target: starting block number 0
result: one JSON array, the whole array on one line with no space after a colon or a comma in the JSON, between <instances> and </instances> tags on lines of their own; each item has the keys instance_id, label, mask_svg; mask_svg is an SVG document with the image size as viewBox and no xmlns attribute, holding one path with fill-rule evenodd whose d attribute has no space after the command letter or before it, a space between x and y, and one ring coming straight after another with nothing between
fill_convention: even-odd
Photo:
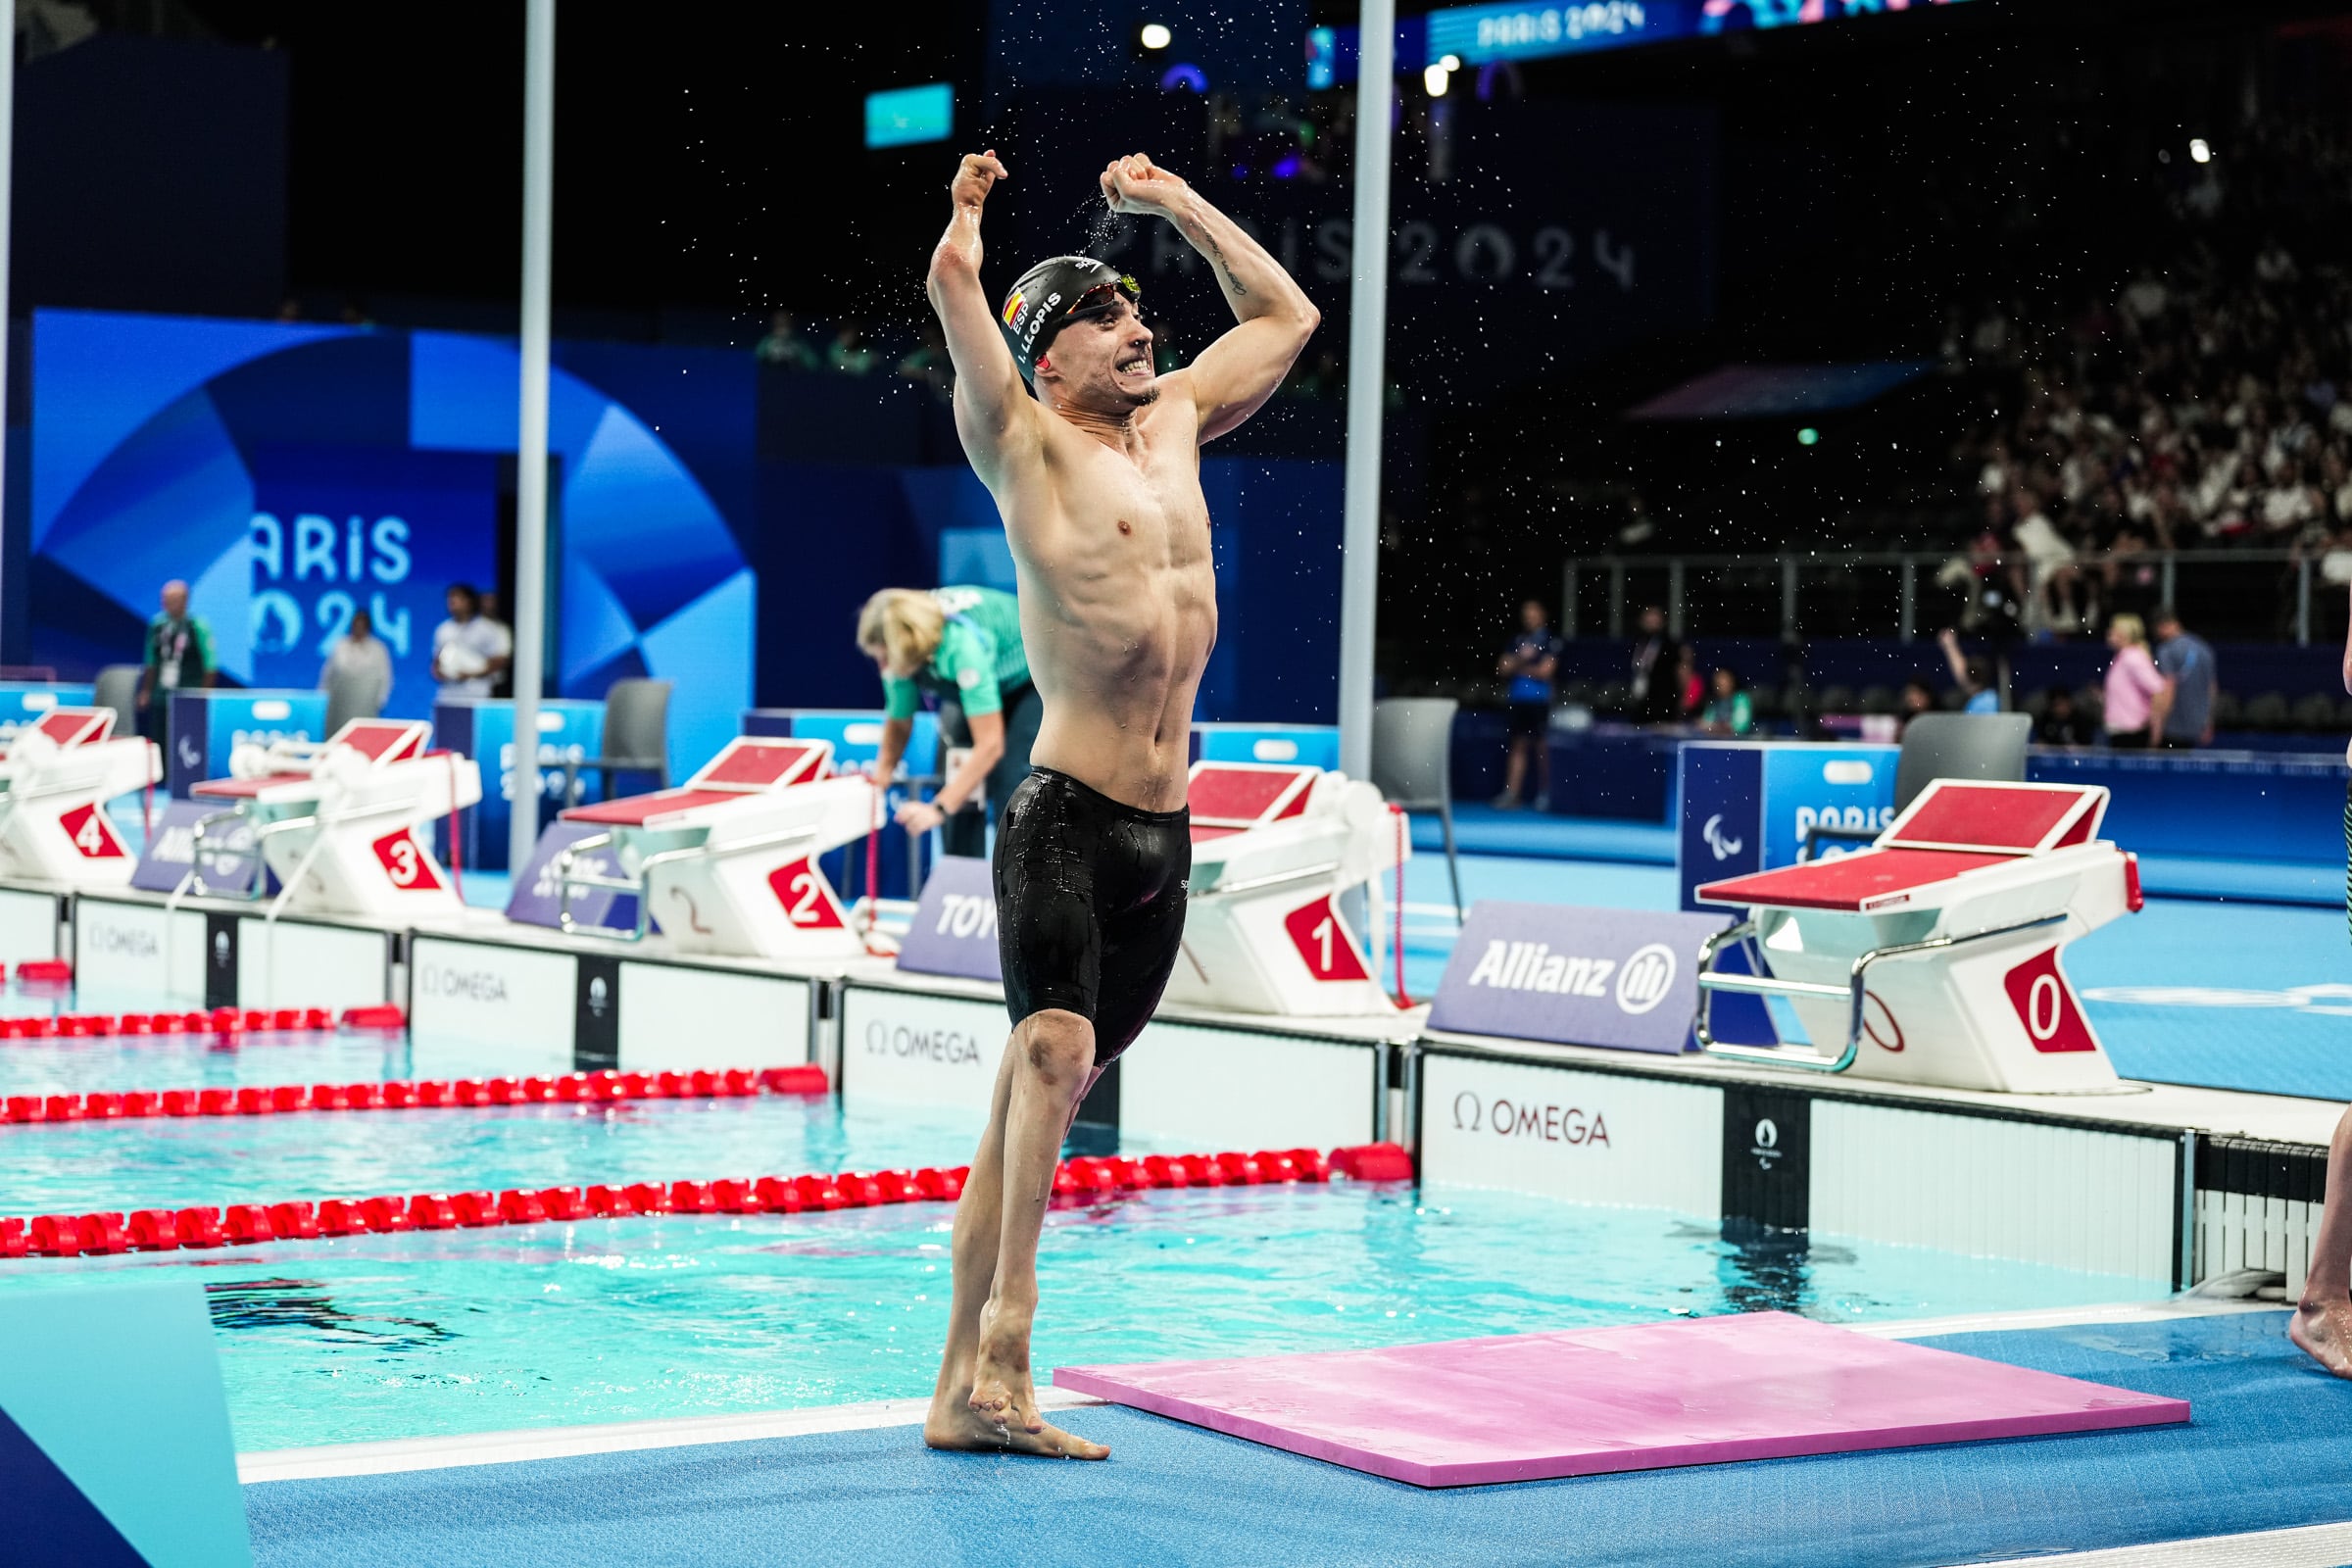
<instances>
[{"instance_id":1,"label":"starting block number 0","mask_svg":"<svg viewBox=\"0 0 2352 1568\"><path fill-rule=\"evenodd\" d=\"M2057 967L2055 948L2038 954L2008 971L2002 984L2033 1050L2046 1054L2094 1051L2098 1045Z\"/></svg>"}]
</instances>

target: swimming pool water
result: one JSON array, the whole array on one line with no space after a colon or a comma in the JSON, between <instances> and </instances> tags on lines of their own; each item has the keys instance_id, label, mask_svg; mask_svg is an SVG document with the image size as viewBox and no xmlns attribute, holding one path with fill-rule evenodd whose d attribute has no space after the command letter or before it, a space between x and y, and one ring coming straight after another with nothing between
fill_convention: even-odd
<instances>
[{"instance_id":1,"label":"swimming pool water","mask_svg":"<svg viewBox=\"0 0 2352 1568\"><path fill-rule=\"evenodd\" d=\"M272 1245L206 1253L15 1262L0 1270L0 1290L57 1288L133 1270L190 1269L205 1282L218 1330L238 1446L245 1450L523 1428L745 1412L928 1394L947 1312L950 1208L913 1206L782 1217L676 1216ZM1152 1192L1052 1213L1042 1250L1037 1366L1272 1352L1650 1320L1669 1314L1783 1307L1836 1322L2120 1300L2156 1294L2149 1282L1779 1232L1728 1240L1720 1227L1654 1210L1595 1208L1484 1190L1342 1186Z\"/></svg>"},{"instance_id":2,"label":"swimming pool water","mask_svg":"<svg viewBox=\"0 0 2352 1568\"><path fill-rule=\"evenodd\" d=\"M0 1262L0 1291L59 1289L166 1268L201 1279L213 1308L239 1447L249 1450L513 1429L748 1412L927 1394L946 1318L950 1207L920 1205L795 1216L682 1216L284 1243L213 1251ZM1661 1315L1779 1307L1841 1322L2132 1299L2159 1293L2150 1282L1798 1234L1741 1234L1660 1210L1597 1208L1482 1190L1298 1186L1135 1194L1051 1215L1043 1249L1039 1365L1277 1352L1648 1320ZM968 1112L908 1107L846 1110L828 1096L140 1120L0 1128L0 1215L956 1164L969 1158L977 1123ZM0 1094L415 1077L420 1048L372 1036L288 1035L221 1043L181 1037L13 1042L0 1052ZM426 1044L433 1073L501 1070L498 1049ZM1123 1152L1161 1147L1129 1136Z\"/></svg>"}]
</instances>

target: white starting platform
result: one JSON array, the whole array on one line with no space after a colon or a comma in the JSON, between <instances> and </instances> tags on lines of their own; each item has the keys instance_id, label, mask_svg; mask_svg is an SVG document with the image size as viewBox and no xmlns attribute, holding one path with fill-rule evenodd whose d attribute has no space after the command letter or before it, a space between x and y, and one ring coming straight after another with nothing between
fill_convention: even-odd
<instances>
[{"instance_id":1,"label":"white starting platform","mask_svg":"<svg viewBox=\"0 0 2352 1568\"><path fill-rule=\"evenodd\" d=\"M1836 1073L2001 1092L2114 1092L2120 1084L2059 961L2065 945L2141 906L2136 860L2096 834L2109 798L2105 787L1941 780L1932 783L1866 850L1700 886L1701 903L1744 907L1748 916L1710 942L1700 961L1697 1041L1710 1054ZM1727 990L1788 1002L1820 1050L1722 1045L1709 1032L1712 997ZM1746 953L1750 973L1723 973L1717 960L1734 946Z\"/></svg>"},{"instance_id":2,"label":"white starting platform","mask_svg":"<svg viewBox=\"0 0 2352 1568\"><path fill-rule=\"evenodd\" d=\"M196 824L198 852L185 891L204 896L202 844L209 830L232 823L251 830L252 850L280 884L271 911L350 916L392 925L458 911L463 906L449 875L419 830L481 799L479 770L473 760L428 749L430 727L422 721L353 720L323 743L281 741L268 747L244 746L231 755L232 777L197 783L191 797L221 808ZM256 875L249 884L251 898L260 899L268 880Z\"/></svg>"},{"instance_id":3,"label":"white starting platform","mask_svg":"<svg viewBox=\"0 0 2352 1568\"><path fill-rule=\"evenodd\" d=\"M676 954L805 961L848 958L865 951L818 858L872 832L877 824L877 791L862 775L832 776L829 741L748 738L733 741L681 787L564 809L560 820L597 830L570 843L553 861L560 892L560 930L617 937ZM570 913L574 896L583 889L634 898L637 913L633 928L615 931L581 924ZM602 853L618 860L618 876L585 870L581 862Z\"/></svg>"},{"instance_id":4,"label":"white starting platform","mask_svg":"<svg viewBox=\"0 0 2352 1568\"><path fill-rule=\"evenodd\" d=\"M57 957L74 892L123 887L129 883L136 860L107 815L109 803L151 786L162 778L160 756L153 744L138 736L115 737L112 709L57 708L14 734L0 762L0 879L26 885L0 890L0 965Z\"/></svg>"},{"instance_id":5,"label":"white starting platform","mask_svg":"<svg viewBox=\"0 0 2352 1568\"><path fill-rule=\"evenodd\" d=\"M1395 1016L1395 1004L1376 977L1368 913L1373 901L1348 899L1410 858L1409 831L1372 785L1312 766L1203 761L1194 764L1188 786L1193 857L1183 956L1171 976L1166 997L1175 1004L1284 1016Z\"/></svg>"},{"instance_id":6,"label":"white starting platform","mask_svg":"<svg viewBox=\"0 0 2352 1568\"><path fill-rule=\"evenodd\" d=\"M1273 1016L1168 1002L1099 1082L1079 1113L1080 1122L1116 1130L1121 1139L1199 1149L1339 1147L1397 1136L1403 1124L1402 1063L1421 1011L1340 1017ZM922 1106L964 1112L975 1134L985 1117L999 1064L1011 1028L1001 984L901 971L887 958L861 958L845 966L826 1061L847 1106L862 1110Z\"/></svg>"},{"instance_id":7,"label":"white starting platform","mask_svg":"<svg viewBox=\"0 0 2352 1568\"><path fill-rule=\"evenodd\" d=\"M1744 912L1697 951L1695 1052L1647 1053L1425 1030L1412 1059L1411 1128L1425 1180L1503 1187L1583 1202L1651 1207L1747 1227L1725 1232L1769 1250L1772 1231L1804 1231L2118 1276L2156 1294L2243 1269L2274 1270L2299 1291L2320 1212L2326 1145L2340 1107L2324 1102L2118 1079L2059 961L2065 944L2140 906L2134 859L2097 835L2107 799L2103 788L1937 781L1862 852L1702 886L1698 897ZM1710 1038L1710 996L1741 992L1791 1004L1812 1045L1737 1047ZM1748 956L1746 974L1722 967L1735 950Z\"/></svg>"}]
</instances>

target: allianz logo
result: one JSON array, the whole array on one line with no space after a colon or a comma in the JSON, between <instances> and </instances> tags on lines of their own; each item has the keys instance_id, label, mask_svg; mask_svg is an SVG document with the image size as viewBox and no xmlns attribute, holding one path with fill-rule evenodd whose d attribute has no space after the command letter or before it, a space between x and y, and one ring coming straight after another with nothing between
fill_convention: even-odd
<instances>
[{"instance_id":1,"label":"allianz logo","mask_svg":"<svg viewBox=\"0 0 2352 1568\"><path fill-rule=\"evenodd\" d=\"M161 949L157 934L151 929L100 923L85 924L82 940L84 946L103 955L147 959L160 957Z\"/></svg>"},{"instance_id":2,"label":"allianz logo","mask_svg":"<svg viewBox=\"0 0 2352 1568\"><path fill-rule=\"evenodd\" d=\"M1671 991L1679 963L1672 950L1661 944L1645 944L1620 965L1617 959L1554 954L1547 944L1492 940L1466 982L1470 987L1601 999L1613 997L1620 1010L1638 1015L1655 1008Z\"/></svg>"},{"instance_id":3,"label":"allianz logo","mask_svg":"<svg viewBox=\"0 0 2352 1568\"><path fill-rule=\"evenodd\" d=\"M417 969L416 984L422 994L485 1004L502 1004L509 999L503 976L494 971L427 965Z\"/></svg>"},{"instance_id":4,"label":"allianz logo","mask_svg":"<svg viewBox=\"0 0 2352 1568\"><path fill-rule=\"evenodd\" d=\"M943 1065L980 1065L981 1054L977 1038L960 1030L942 1028L923 1028L890 1024L879 1018L868 1023L865 1032L865 1053L872 1056L894 1055L902 1059L926 1061Z\"/></svg>"},{"instance_id":5,"label":"allianz logo","mask_svg":"<svg viewBox=\"0 0 2352 1568\"><path fill-rule=\"evenodd\" d=\"M997 911L993 897L967 894L944 894L935 932L939 935L959 940L995 940L997 933Z\"/></svg>"}]
</instances>

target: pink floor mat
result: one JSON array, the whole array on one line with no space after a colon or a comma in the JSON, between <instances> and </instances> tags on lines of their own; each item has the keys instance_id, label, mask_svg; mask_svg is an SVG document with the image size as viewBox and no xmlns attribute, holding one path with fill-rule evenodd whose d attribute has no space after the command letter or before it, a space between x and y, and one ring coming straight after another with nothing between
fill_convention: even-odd
<instances>
[{"instance_id":1,"label":"pink floor mat","mask_svg":"<svg viewBox=\"0 0 2352 1568\"><path fill-rule=\"evenodd\" d=\"M2188 1421L2188 1402L1987 1361L1777 1313L1751 1313L1635 1326L1281 1356L1059 1369L1055 1386L1424 1488L1457 1486L1979 1440L2087 1432Z\"/></svg>"}]
</instances>

